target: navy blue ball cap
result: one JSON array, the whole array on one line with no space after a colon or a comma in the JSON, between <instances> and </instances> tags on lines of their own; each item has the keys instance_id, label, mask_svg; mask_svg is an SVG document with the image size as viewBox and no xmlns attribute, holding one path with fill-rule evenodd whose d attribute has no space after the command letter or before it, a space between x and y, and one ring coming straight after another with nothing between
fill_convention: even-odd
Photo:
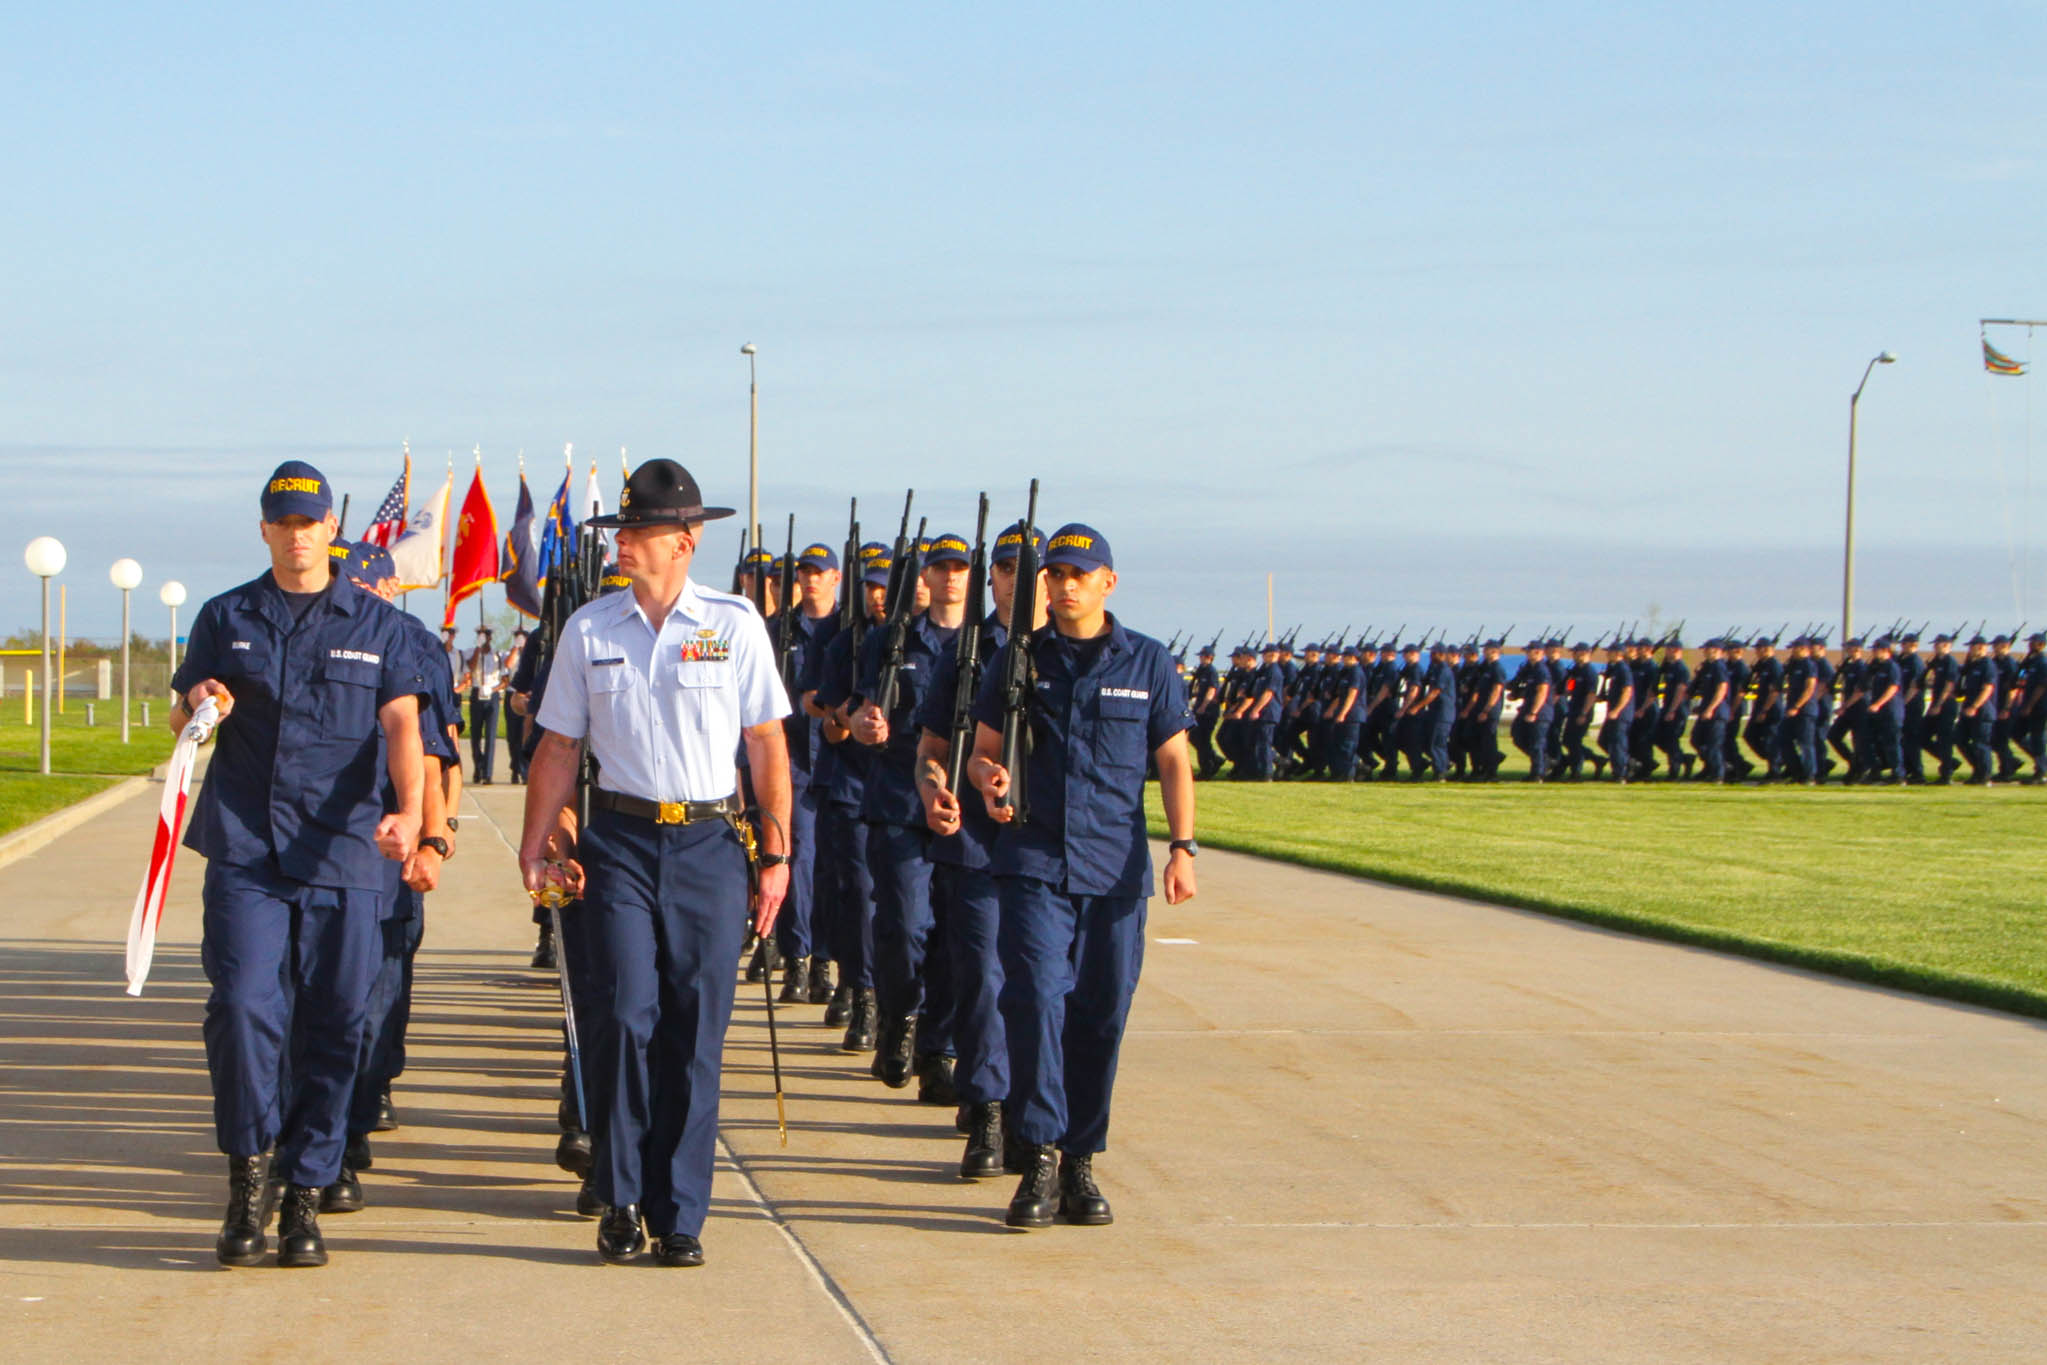
<instances>
[{"instance_id":1,"label":"navy blue ball cap","mask_svg":"<svg viewBox=\"0 0 2047 1365\"><path fill-rule=\"evenodd\" d=\"M955 533L944 533L931 538L923 560L926 565L941 562L954 562L969 566L973 560L971 548L962 535Z\"/></svg>"},{"instance_id":2,"label":"navy blue ball cap","mask_svg":"<svg viewBox=\"0 0 2047 1365\"><path fill-rule=\"evenodd\" d=\"M385 579L398 576L388 549L364 542L353 542L337 539L330 544L330 568L336 575L344 575L357 584L373 588Z\"/></svg>"},{"instance_id":3,"label":"navy blue ball cap","mask_svg":"<svg viewBox=\"0 0 2047 1365\"><path fill-rule=\"evenodd\" d=\"M775 557L764 547L754 547L742 557L739 566L742 570L751 572L772 570L775 565Z\"/></svg>"},{"instance_id":4,"label":"navy blue ball cap","mask_svg":"<svg viewBox=\"0 0 2047 1365\"><path fill-rule=\"evenodd\" d=\"M632 472L620 497L617 513L589 518L585 524L595 527L621 527L664 524L690 524L733 516L733 508L704 507L698 484L688 470L674 460L656 459L647 461Z\"/></svg>"},{"instance_id":5,"label":"navy blue ball cap","mask_svg":"<svg viewBox=\"0 0 2047 1365\"><path fill-rule=\"evenodd\" d=\"M1214 645L1203 645L1197 652L1197 656L1206 658L1213 657L1216 653Z\"/></svg>"},{"instance_id":6,"label":"navy blue ball cap","mask_svg":"<svg viewBox=\"0 0 2047 1365\"><path fill-rule=\"evenodd\" d=\"M868 556L863 552L862 584L885 587L889 585L892 561L885 549L880 555Z\"/></svg>"},{"instance_id":7,"label":"navy blue ball cap","mask_svg":"<svg viewBox=\"0 0 2047 1365\"><path fill-rule=\"evenodd\" d=\"M831 546L821 543L814 543L804 548L798 556L797 567L824 570L837 570L839 566L838 556Z\"/></svg>"},{"instance_id":8,"label":"navy blue ball cap","mask_svg":"<svg viewBox=\"0 0 2047 1365\"><path fill-rule=\"evenodd\" d=\"M1589 642L1579 641L1572 645L1572 652L1589 652L1593 649Z\"/></svg>"},{"instance_id":9,"label":"navy blue ball cap","mask_svg":"<svg viewBox=\"0 0 2047 1365\"><path fill-rule=\"evenodd\" d=\"M1114 565L1109 542L1097 531L1081 523L1069 523L1056 530L1047 542L1045 562L1046 566L1068 565L1088 571L1098 568L1113 569Z\"/></svg>"},{"instance_id":10,"label":"navy blue ball cap","mask_svg":"<svg viewBox=\"0 0 2047 1365\"><path fill-rule=\"evenodd\" d=\"M1990 642L1993 646L2006 645L2010 645L2012 636L2002 634L1998 634L1993 637Z\"/></svg>"},{"instance_id":11,"label":"navy blue ball cap","mask_svg":"<svg viewBox=\"0 0 2047 1365\"><path fill-rule=\"evenodd\" d=\"M885 560L889 559L892 553L891 548L888 544L878 541L870 541L862 544L859 549L860 560L864 566L877 558Z\"/></svg>"},{"instance_id":12,"label":"navy blue ball cap","mask_svg":"<svg viewBox=\"0 0 2047 1365\"><path fill-rule=\"evenodd\" d=\"M1966 643L1971 646L1985 645L1989 642L1979 633L1972 636Z\"/></svg>"},{"instance_id":13,"label":"navy blue ball cap","mask_svg":"<svg viewBox=\"0 0 2047 1365\"><path fill-rule=\"evenodd\" d=\"M1933 638L1933 644L1950 644L1954 642L1955 636L1949 633L1943 632L1935 635Z\"/></svg>"},{"instance_id":14,"label":"navy blue ball cap","mask_svg":"<svg viewBox=\"0 0 2047 1365\"><path fill-rule=\"evenodd\" d=\"M991 554L991 563L1004 563L1015 559L1021 554L1022 538L1019 522L1008 527L998 536ZM1045 536L1041 529L1033 527L1030 533L1041 563L1045 546Z\"/></svg>"},{"instance_id":15,"label":"navy blue ball cap","mask_svg":"<svg viewBox=\"0 0 2047 1365\"><path fill-rule=\"evenodd\" d=\"M599 596L608 595L631 587L631 580L622 571L617 563L613 562L605 566L600 579Z\"/></svg>"},{"instance_id":16,"label":"navy blue ball cap","mask_svg":"<svg viewBox=\"0 0 2047 1365\"><path fill-rule=\"evenodd\" d=\"M278 465L265 484L260 500L263 521L274 522L291 515L300 515L320 521L332 512L334 503L331 484L317 468L303 461L291 460Z\"/></svg>"}]
</instances>

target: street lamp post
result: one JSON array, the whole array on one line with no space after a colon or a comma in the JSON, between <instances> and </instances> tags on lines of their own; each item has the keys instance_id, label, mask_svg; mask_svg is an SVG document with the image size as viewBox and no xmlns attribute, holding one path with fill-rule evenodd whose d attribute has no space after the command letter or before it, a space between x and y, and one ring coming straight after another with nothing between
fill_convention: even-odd
<instances>
[{"instance_id":1,"label":"street lamp post","mask_svg":"<svg viewBox=\"0 0 2047 1365\"><path fill-rule=\"evenodd\" d=\"M1852 636L1854 580L1854 529L1856 462L1856 425L1859 400L1870 375L1876 365L1895 363L1897 356L1887 349L1870 360L1857 387L1851 396L1848 449L1842 604L1842 639L1843 643Z\"/></svg>"},{"instance_id":2,"label":"street lamp post","mask_svg":"<svg viewBox=\"0 0 2047 1365\"><path fill-rule=\"evenodd\" d=\"M114 562L109 571L110 582L122 592L121 693L121 727L123 744L130 743L130 675L131 599L132 590L139 585L143 576L141 566L133 558L123 558Z\"/></svg>"},{"instance_id":3,"label":"street lamp post","mask_svg":"<svg viewBox=\"0 0 2047 1365\"><path fill-rule=\"evenodd\" d=\"M170 676L174 678L178 664L177 639L177 608L186 601L186 590L183 584L175 580L168 580L160 587L159 601L170 610L170 630L168 649ZM170 689L174 702L176 696L175 689Z\"/></svg>"},{"instance_id":4,"label":"street lamp post","mask_svg":"<svg viewBox=\"0 0 2047 1365\"><path fill-rule=\"evenodd\" d=\"M749 462L749 515L745 535L748 552L754 547L752 543L759 520L758 483L758 401L756 360L757 350L754 343L748 342L741 346L740 351L749 361L750 421Z\"/></svg>"},{"instance_id":5,"label":"street lamp post","mask_svg":"<svg viewBox=\"0 0 2047 1365\"><path fill-rule=\"evenodd\" d=\"M25 549L24 560L29 571L41 579L42 597L41 667L43 691L40 719L40 754L39 771L43 776L51 774L51 722L52 660L50 636L50 579L63 570L67 557L63 545L53 537L41 536L31 541Z\"/></svg>"}]
</instances>

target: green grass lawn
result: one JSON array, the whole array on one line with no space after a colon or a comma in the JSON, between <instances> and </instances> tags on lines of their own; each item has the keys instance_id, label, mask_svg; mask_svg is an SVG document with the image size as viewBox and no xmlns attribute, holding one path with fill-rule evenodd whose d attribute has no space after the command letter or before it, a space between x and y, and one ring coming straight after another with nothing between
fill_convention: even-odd
<instances>
[{"instance_id":1,"label":"green grass lawn","mask_svg":"<svg viewBox=\"0 0 2047 1365\"><path fill-rule=\"evenodd\" d=\"M53 715L51 739L52 775L39 774L39 723L24 724L19 693L0 699L0 835L17 828L113 785L121 777L148 772L169 757L175 738L162 724L167 704L162 698L151 701L151 726L140 725L140 701L132 705L131 743L121 744L117 701L96 705L98 726L88 728L84 704L73 697L63 715Z\"/></svg>"},{"instance_id":2,"label":"green grass lawn","mask_svg":"<svg viewBox=\"0 0 2047 1365\"><path fill-rule=\"evenodd\" d=\"M1863 789L1567 785L1242 784L1220 781L1198 786L1198 837L1207 844L1418 888L1453 893L2030 1014L2047 1015L2047 789ZM1163 836L1154 787L1151 797L1154 833Z\"/></svg>"}]
</instances>

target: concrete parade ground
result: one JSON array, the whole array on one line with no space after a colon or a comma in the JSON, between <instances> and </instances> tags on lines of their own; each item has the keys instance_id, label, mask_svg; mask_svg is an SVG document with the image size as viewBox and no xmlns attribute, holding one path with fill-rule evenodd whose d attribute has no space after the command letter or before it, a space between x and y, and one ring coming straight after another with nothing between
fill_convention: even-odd
<instances>
[{"instance_id":1,"label":"concrete parade ground","mask_svg":"<svg viewBox=\"0 0 2047 1365\"><path fill-rule=\"evenodd\" d=\"M809 1005L779 1010L790 1143L778 1145L761 989L743 985L727 1051L720 1166L703 1270L603 1267L553 1156L559 1009L552 976L526 969L533 936L513 857L523 787L473 788L445 889L429 898L407 1070L394 1089L401 1128L375 1137L363 1212L321 1218L333 1264L315 1272L220 1268L211 1249L225 1195L200 1034L199 858L180 859L153 976L139 1001L122 994L121 944L160 791L153 784L0 871L0 1355L9 1361L135 1358L328 1361L704 1359L803 1362L879 1360L1894 1361L2038 1359L2047 1352L2047 1031L2041 1024L1522 913L1209 851L1199 859L1200 898L1178 909L1156 901L1100 1179L1116 1224L1018 1234L1000 1221L1015 1178L963 1183L950 1113L881 1087Z\"/></svg>"}]
</instances>

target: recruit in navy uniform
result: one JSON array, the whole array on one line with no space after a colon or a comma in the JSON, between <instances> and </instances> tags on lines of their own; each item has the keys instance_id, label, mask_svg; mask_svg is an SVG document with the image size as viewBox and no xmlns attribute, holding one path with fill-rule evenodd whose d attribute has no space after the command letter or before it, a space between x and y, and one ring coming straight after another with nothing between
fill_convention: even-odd
<instances>
[{"instance_id":1,"label":"recruit in navy uniform","mask_svg":"<svg viewBox=\"0 0 2047 1365\"><path fill-rule=\"evenodd\" d=\"M412 857L421 829L424 781L418 698L428 690L401 612L329 570L336 527L330 482L310 464L280 464L261 493L261 536L270 552L270 572L206 602L194 622L186 655L174 678L173 730L210 697L222 716L211 763L184 844L204 856L202 961L211 987L203 1020L218 1143L229 1160L229 1201L215 1251L223 1264L253 1266L264 1256L271 1176L282 1184L278 1264L323 1266L328 1258L317 1220L321 1189L339 1180L362 1038L382 955L381 912L388 897L388 864Z\"/></svg>"}]
</instances>

